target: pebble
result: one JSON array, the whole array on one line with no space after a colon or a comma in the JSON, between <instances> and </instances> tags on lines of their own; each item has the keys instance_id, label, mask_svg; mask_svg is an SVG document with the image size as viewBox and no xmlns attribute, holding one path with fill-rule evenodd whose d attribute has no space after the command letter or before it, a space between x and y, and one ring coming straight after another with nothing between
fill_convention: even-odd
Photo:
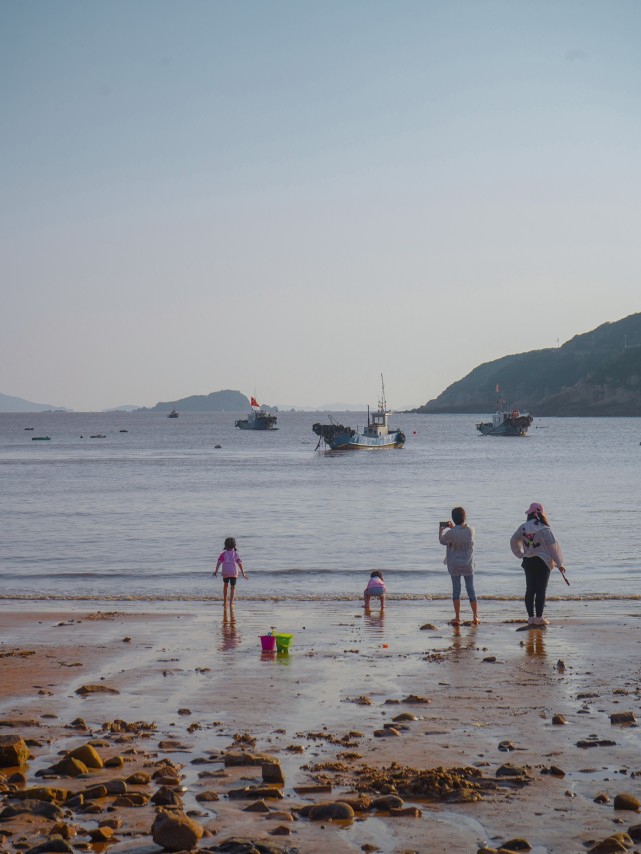
<instances>
[{"instance_id":1,"label":"pebble","mask_svg":"<svg viewBox=\"0 0 641 854\"><path fill-rule=\"evenodd\" d=\"M501 850L505 850L511 852L530 851L532 847L530 843L523 838L513 838L501 844Z\"/></svg>"},{"instance_id":2,"label":"pebble","mask_svg":"<svg viewBox=\"0 0 641 854\"><path fill-rule=\"evenodd\" d=\"M616 852L625 852L633 843L632 839L625 833L617 833L604 839L597 843L588 850L588 854L616 854Z\"/></svg>"},{"instance_id":3,"label":"pebble","mask_svg":"<svg viewBox=\"0 0 641 854\"><path fill-rule=\"evenodd\" d=\"M610 720L611 724L615 724L636 723L636 716L634 711L627 711L623 712L612 713L610 716Z\"/></svg>"},{"instance_id":4,"label":"pebble","mask_svg":"<svg viewBox=\"0 0 641 854\"><path fill-rule=\"evenodd\" d=\"M567 720L563 714L558 713L553 715L552 720L552 725L567 725Z\"/></svg>"},{"instance_id":5,"label":"pebble","mask_svg":"<svg viewBox=\"0 0 641 854\"><path fill-rule=\"evenodd\" d=\"M354 811L349 804L342 802L328 802L314 805L310 808L307 814L310 820L314 821L349 820L354 818Z\"/></svg>"},{"instance_id":6,"label":"pebble","mask_svg":"<svg viewBox=\"0 0 641 854\"><path fill-rule=\"evenodd\" d=\"M29 750L23 738L16 735L2 735L0 738L0 767L7 768L25 765L29 757Z\"/></svg>"},{"instance_id":7,"label":"pebble","mask_svg":"<svg viewBox=\"0 0 641 854\"><path fill-rule=\"evenodd\" d=\"M509 777L513 778L518 777L527 777L526 772L524 768L519 767L508 764L504 764L497 769L495 775L497 778L504 777Z\"/></svg>"},{"instance_id":8,"label":"pebble","mask_svg":"<svg viewBox=\"0 0 641 854\"><path fill-rule=\"evenodd\" d=\"M204 828L183 813L173 811L171 812L161 812L156 815L151 830L152 839L156 844L169 851L189 851L196 847L196 843L203 837Z\"/></svg>"},{"instance_id":9,"label":"pebble","mask_svg":"<svg viewBox=\"0 0 641 854\"><path fill-rule=\"evenodd\" d=\"M391 794L375 798L372 802L372 807L377 810L383 810L398 809L403 807L403 799L396 795Z\"/></svg>"},{"instance_id":10,"label":"pebble","mask_svg":"<svg viewBox=\"0 0 641 854\"><path fill-rule=\"evenodd\" d=\"M244 808L244 811L252 812L265 813L270 813L269 807L262 801L258 800Z\"/></svg>"},{"instance_id":11,"label":"pebble","mask_svg":"<svg viewBox=\"0 0 641 854\"><path fill-rule=\"evenodd\" d=\"M269 831L270 835L279 836L287 836L291 835L291 829L284 825L280 825Z\"/></svg>"},{"instance_id":12,"label":"pebble","mask_svg":"<svg viewBox=\"0 0 641 854\"><path fill-rule=\"evenodd\" d=\"M621 793L615 796L613 805L615 810L623 810L638 811L641 806L641 803L638 798L631 794L627 793Z\"/></svg>"}]
</instances>

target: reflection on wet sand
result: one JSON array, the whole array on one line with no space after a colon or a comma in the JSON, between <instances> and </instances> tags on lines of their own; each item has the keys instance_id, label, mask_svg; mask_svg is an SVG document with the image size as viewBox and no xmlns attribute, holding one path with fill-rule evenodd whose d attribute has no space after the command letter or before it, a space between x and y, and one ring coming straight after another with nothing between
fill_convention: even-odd
<instances>
[{"instance_id":1,"label":"reflection on wet sand","mask_svg":"<svg viewBox=\"0 0 641 854\"><path fill-rule=\"evenodd\" d=\"M372 612L371 607L364 607L364 624L368 630L371 630L373 634L383 635L384 625L385 611L382 607L380 610Z\"/></svg>"},{"instance_id":2,"label":"reflection on wet sand","mask_svg":"<svg viewBox=\"0 0 641 854\"><path fill-rule=\"evenodd\" d=\"M456 652L461 652L467 650L475 650L478 642L476 626L472 627L462 635L461 628L460 626L453 626L452 649Z\"/></svg>"},{"instance_id":3,"label":"reflection on wet sand","mask_svg":"<svg viewBox=\"0 0 641 854\"><path fill-rule=\"evenodd\" d=\"M528 632L528 636L525 645L526 654L531 657L545 658L546 654L544 638L544 632L540 630Z\"/></svg>"},{"instance_id":4,"label":"reflection on wet sand","mask_svg":"<svg viewBox=\"0 0 641 854\"><path fill-rule=\"evenodd\" d=\"M234 611L230 609L229 614L226 610L223 616L223 620L221 628L221 640L220 651L227 652L234 650L240 644L240 636L237 627Z\"/></svg>"}]
</instances>

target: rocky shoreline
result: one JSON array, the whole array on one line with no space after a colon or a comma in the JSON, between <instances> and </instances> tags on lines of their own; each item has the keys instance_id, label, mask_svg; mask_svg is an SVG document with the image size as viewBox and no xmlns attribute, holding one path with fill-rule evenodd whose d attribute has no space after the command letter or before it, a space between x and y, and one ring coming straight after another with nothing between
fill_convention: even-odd
<instances>
[{"instance_id":1,"label":"rocky shoreline","mask_svg":"<svg viewBox=\"0 0 641 854\"><path fill-rule=\"evenodd\" d=\"M260 605L242 614L250 634L230 651L220 644L206 666L202 658L212 652L212 614L73 613L12 615L3 626L0 665L0 852L136 851L287 852L398 852L475 851L592 852L641 851L641 757L635 721L641 700L631 627L638 618L607 602L611 615L590 625L575 604L568 604L555 632L514 635L514 625L488 616L480 627L406 623L408 609L369 620L347 603L335 604L331 639L321 631L329 616L315 603L304 616L309 639L285 659L260 653L251 634L267 618ZM151 714L144 721L135 714L144 706ZM610 640L595 657L597 640Z\"/></svg>"}]
</instances>

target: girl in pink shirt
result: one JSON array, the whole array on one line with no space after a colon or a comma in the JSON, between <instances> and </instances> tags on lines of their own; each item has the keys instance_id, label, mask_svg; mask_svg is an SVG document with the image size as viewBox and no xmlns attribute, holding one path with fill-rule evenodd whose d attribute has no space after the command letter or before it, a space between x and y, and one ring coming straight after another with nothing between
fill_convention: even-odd
<instances>
[{"instance_id":1,"label":"girl in pink shirt","mask_svg":"<svg viewBox=\"0 0 641 854\"><path fill-rule=\"evenodd\" d=\"M374 570L371 574L366 588L364 592L364 598L365 602L364 607L367 610L370 606L370 601L372 597L376 597L380 599L381 610L384 610L385 602L386 586L384 581L382 572L378 570Z\"/></svg>"},{"instance_id":2,"label":"girl in pink shirt","mask_svg":"<svg viewBox=\"0 0 641 854\"><path fill-rule=\"evenodd\" d=\"M231 586L231 593L229 599L230 606L234 605L235 587L239 569L244 579L248 578L244 570L242 562L236 550L236 542L234 538L229 537L224 540L224 551L219 555L213 577L217 577L219 569L222 565L222 574L224 585L224 607L226 607L228 598L228 591Z\"/></svg>"}]
</instances>

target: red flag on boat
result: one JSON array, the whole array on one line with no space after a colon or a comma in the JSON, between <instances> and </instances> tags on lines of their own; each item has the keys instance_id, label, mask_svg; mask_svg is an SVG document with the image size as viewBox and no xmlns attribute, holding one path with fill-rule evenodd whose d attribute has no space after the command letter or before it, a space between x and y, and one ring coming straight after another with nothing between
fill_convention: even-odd
<instances>
[{"instance_id":1,"label":"red flag on boat","mask_svg":"<svg viewBox=\"0 0 641 854\"><path fill-rule=\"evenodd\" d=\"M250 406L251 405L253 407L259 408L260 406L254 397L252 396L250 400L251 400Z\"/></svg>"}]
</instances>

